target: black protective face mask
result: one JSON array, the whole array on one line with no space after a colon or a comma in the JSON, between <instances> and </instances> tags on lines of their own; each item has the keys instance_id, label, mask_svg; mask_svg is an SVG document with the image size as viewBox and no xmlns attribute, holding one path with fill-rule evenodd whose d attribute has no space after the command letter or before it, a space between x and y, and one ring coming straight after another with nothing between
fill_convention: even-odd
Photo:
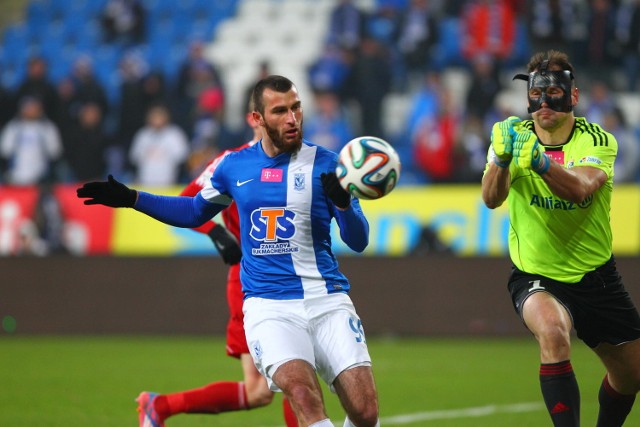
<instances>
[{"instance_id":1,"label":"black protective face mask","mask_svg":"<svg viewBox=\"0 0 640 427\"><path fill-rule=\"evenodd\" d=\"M548 62L544 61L539 70L532 72L527 75L523 74L517 74L513 79L523 80L528 82L528 93L532 88L541 89L541 96L537 99L532 99L528 94L529 105L528 112L532 113L539 110L544 102L551 109L558 112L570 112L573 108L571 100L571 92L573 76L569 70L555 71L551 71L547 70ZM556 97L548 96L546 92L549 87L560 87L564 92L562 96Z\"/></svg>"}]
</instances>

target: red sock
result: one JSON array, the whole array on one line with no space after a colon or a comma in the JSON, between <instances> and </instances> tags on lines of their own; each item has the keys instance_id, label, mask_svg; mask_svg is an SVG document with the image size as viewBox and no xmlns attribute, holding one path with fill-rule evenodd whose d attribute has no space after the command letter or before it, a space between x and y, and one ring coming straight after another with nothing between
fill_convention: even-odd
<instances>
[{"instance_id":1,"label":"red sock","mask_svg":"<svg viewBox=\"0 0 640 427\"><path fill-rule=\"evenodd\" d=\"M159 416L163 419L176 414L183 413L204 413L217 414L217 413L247 409L247 398L244 383L240 382L216 382L198 389L158 396L154 402L154 407Z\"/></svg>"},{"instance_id":2,"label":"red sock","mask_svg":"<svg viewBox=\"0 0 640 427\"><path fill-rule=\"evenodd\" d=\"M286 427L298 427L298 424L297 419L295 415L287 398L283 396L283 410Z\"/></svg>"}]
</instances>

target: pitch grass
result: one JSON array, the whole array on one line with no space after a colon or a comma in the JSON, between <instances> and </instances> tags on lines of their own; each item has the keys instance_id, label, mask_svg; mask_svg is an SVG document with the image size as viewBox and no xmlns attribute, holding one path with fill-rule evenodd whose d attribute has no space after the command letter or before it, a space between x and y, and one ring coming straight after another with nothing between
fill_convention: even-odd
<instances>
[{"instance_id":1,"label":"pitch grass","mask_svg":"<svg viewBox=\"0 0 640 427\"><path fill-rule=\"evenodd\" d=\"M194 388L218 380L241 380L240 363L224 354L224 341L220 338L198 337L24 337L6 335L0 339L0 426L15 427L137 426L134 398L143 390L170 392ZM458 427L538 427L551 425L542 407L519 413L498 412L491 415L462 418L456 410L493 405L499 407L523 403L540 403L537 348L533 339L395 339L369 338L369 346L373 359L380 400L383 425ZM255 410L213 415L179 415L167 421L167 427L212 426L283 426L279 393L271 406ZM572 361L581 386L583 425L595 425L598 386L603 374L599 361L582 343L575 341ZM394 417L432 411L454 411L450 419L436 419L399 423ZM329 414L334 422L341 427L344 416L336 397L324 389ZM640 408L635 408L627 422L628 427L640 425Z\"/></svg>"}]
</instances>

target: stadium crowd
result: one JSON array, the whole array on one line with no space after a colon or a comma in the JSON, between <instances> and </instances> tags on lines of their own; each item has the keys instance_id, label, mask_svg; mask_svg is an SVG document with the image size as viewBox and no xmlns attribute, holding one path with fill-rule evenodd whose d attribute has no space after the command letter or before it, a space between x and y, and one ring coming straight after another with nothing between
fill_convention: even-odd
<instances>
[{"instance_id":1,"label":"stadium crowd","mask_svg":"<svg viewBox=\"0 0 640 427\"><path fill-rule=\"evenodd\" d=\"M399 149L409 183L450 182L477 182L484 167L489 125L505 115L521 113L499 98L508 89L513 71L535 50L555 47L569 52L575 64L586 70L588 76L577 83L586 99L578 113L601 123L619 139L621 155L616 171L617 182L638 182L640 166L640 129L618 102L618 95L637 91L640 62L640 2L633 0L549 0L530 2L519 0L378 0L367 8L356 1L341 0L332 5L322 53L307 71L315 106L305 125L306 137L337 151L354 135L369 134L389 139ZM3 79L0 91L0 183L19 185L84 181L111 173L138 184L165 185L188 182L203 164L219 151L245 143L247 130L230 127L225 112L225 83L215 63L206 57L206 44L212 40L198 33L185 36L183 48L186 53L170 69L151 66L138 47L156 42L159 1L84 0L94 5L93 17L99 24L99 46L118 46L117 69L105 70L88 51L78 46L66 72L55 62L60 56L43 53L44 40L31 42L24 72L10 67L9 50L16 28L4 31ZM401 132L385 130L384 103L392 93L407 98L409 107ZM461 102L456 102L454 89L442 81L453 70L463 70L467 84ZM31 0L26 10L28 22L42 9L57 3L51 0ZM261 73L269 73L269 63L263 63Z\"/></svg>"}]
</instances>

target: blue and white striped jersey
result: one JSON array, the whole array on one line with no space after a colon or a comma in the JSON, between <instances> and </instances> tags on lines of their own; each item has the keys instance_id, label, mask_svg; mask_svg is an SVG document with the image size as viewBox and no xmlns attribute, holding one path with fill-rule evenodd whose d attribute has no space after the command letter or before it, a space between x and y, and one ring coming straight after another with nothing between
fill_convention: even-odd
<instances>
[{"instance_id":1,"label":"blue and white striped jersey","mask_svg":"<svg viewBox=\"0 0 640 427\"><path fill-rule=\"evenodd\" d=\"M297 299L348 291L350 286L346 277L339 271L336 259L331 249L330 224L333 217L337 219L342 239L354 250L363 251L368 242L368 225L357 199L353 198L347 211L338 211L323 190L320 174L335 171L338 154L304 140L300 151L294 154L284 153L272 158L264 153L261 141L253 146L227 155L216 169L210 181L199 194L210 203L228 204L232 198L238 206L243 256L241 266L241 279L246 297L259 297L271 299Z\"/></svg>"}]
</instances>

